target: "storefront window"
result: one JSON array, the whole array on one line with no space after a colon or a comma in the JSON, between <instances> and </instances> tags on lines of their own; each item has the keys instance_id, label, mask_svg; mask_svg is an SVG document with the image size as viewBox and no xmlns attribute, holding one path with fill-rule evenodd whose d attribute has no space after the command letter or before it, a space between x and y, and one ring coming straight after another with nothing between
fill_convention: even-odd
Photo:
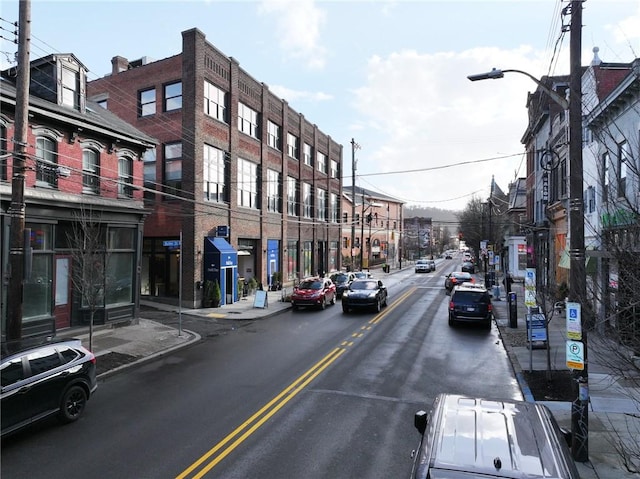
<instances>
[{"instance_id":1,"label":"storefront window","mask_svg":"<svg viewBox=\"0 0 640 479\"><path fill-rule=\"evenodd\" d=\"M108 259L106 278L106 306L121 303L132 303L132 289L133 267L134 253L110 253Z\"/></svg>"},{"instance_id":2,"label":"storefront window","mask_svg":"<svg viewBox=\"0 0 640 479\"><path fill-rule=\"evenodd\" d=\"M313 242L309 241L305 241L303 244L302 258L303 266L303 277L307 277L312 275L312 264L313 250L312 248Z\"/></svg>"},{"instance_id":3,"label":"storefront window","mask_svg":"<svg viewBox=\"0 0 640 479\"><path fill-rule=\"evenodd\" d=\"M108 235L108 239L107 248L110 250L119 250L126 249L130 250L134 249L134 234L135 230L131 228L109 228Z\"/></svg>"},{"instance_id":4,"label":"storefront window","mask_svg":"<svg viewBox=\"0 0 640 479\"><path fill-rule=\"evenodd\" d=\"M292 281L297 279L297 241L287 241L287 247L285 252L286 260L286 266L287 280Z\"/></svg>"},{"instance_id":5,"label":"storefront window","mask_svg":"<svg viewBox=\"0 0 640 479\"><path fill-rule=\"evenodd\" d=\"M29 300L23 302L23 322L36 319L50 316L52 312L51 308L52 304L52 254L33 254L32 263L31 274L25 276L23 296Z\"/></svg>"}]
</instances>

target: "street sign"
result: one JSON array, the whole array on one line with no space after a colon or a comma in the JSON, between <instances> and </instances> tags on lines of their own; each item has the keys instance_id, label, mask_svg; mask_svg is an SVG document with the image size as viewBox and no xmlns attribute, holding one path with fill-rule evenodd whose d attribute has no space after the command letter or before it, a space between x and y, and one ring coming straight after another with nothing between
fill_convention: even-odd
<instances>
[{"instance_id":1,"label":"street sign","mask_svg":"<svg viewBox=\"0 0 640 479\"><path fill-rule=\"evenodd\" d=\"M173 248L181 247L180 246L181 243L180 240L166 240L164 241L163 242L163 246Z\"/></svg>"},{"instance_id":2,"label":"street sign","mask_svg":"<svg viewBox=\"0 0 640 479\"><path fill-rule=\"evenodd\" d=\"M566 340L566 364L568 368L576 370L584 370L584 344L580 341L576 341Z\"/></svg>"},{"instance_id":3,"label":"street sign","mask_svg":"<svg viewBox=\"0 0 640 479\"><path fill-rule=\"evenodd\" d=\"M575 340L582 340L581 312L581 304L574 302L568 302L566 305L566 325L567 335L568 339Z\"/></svg>"}]
</instances>

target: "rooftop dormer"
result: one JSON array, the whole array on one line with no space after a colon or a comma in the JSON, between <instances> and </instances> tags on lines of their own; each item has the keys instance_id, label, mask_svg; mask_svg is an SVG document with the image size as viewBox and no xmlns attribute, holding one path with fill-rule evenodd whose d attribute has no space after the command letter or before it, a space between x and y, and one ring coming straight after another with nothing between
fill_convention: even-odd
<instances>
[{"instance_id":1,"label":"rooftop dormer","mask_svg":"<svg viewBox=\"0 0 640 479\"><path fill-rule=\"evenodd\" d=\"M61 106L69 108L84 113L86 106L86 80L88 69L72 54L53 54L31 62L31 70L30 93L36 96Z\"/></svg>"}]
</instances>

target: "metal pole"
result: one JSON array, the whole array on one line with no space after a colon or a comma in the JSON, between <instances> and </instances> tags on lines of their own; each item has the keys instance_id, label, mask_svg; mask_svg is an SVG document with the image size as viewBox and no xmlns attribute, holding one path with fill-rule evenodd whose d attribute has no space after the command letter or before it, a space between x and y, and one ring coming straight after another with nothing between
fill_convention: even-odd
<instances>
[{"instance_id":1,"label":"metal pole","mask_svg":"<svg viewBox=\"0 0 640 479\"><path fill-rule=\"evenodd\" d=\"M29 90L30 76L30 32L31 20L30 16L31 8L30 0L20 0L19 7L18 66L17 70L13 165L12 172L12 184L10 237L8 298L6 340L19 340L22 336L23 294L25 251L25 218L26 214L25 197L25 154L27 138Z\"/></svg>"},{"instance_id":2,"label":"metal pole","mask_svg":"<svg viewBox=\"0 0 640 479\"><path fill-rule=\"evenodd\" d=\"M363 271L363 250L365 242L364 239L364 211L365 213L364 204L365 199L364 194L364 188L362 191L362 201L360 221L361 229L360 247L359 254L359 260L360 262L359 269Z\"/></svg>"},{"instance_id":3,"label":"metal pole","mask_svg":"<svg viewBox=\"0 0 640 479\"><path fill-rule=\"evenodd\" d=\"M183 235L181 229L180 234L180 246L179 269L179 311L178 309L179 315L179 332L178 336L182 337L182 302L183 280L183 257L184 253L183 242Z\"/></svg>"},{"instance_id":4,"label":"metal pole","mask_svg":"<svg viewBox=\"0 0 640 479\"><path fill-rule=\"evenodd\" d=\"M351 226L351 238L350 247L351 269L352 271L355 270L354 258L355 238L355 229L356 189L355 191L356 170L355 151L359 146L352 137L351 143L352 147L352 203Z\"/></svg>"},{"instance_id":5,"label":"metal pole","mask_svg":"<svg viewBox=\"0 0 640 479\"><path fill-rule=\"evenodd\" d=\"M569 301L586 304L585 241L584 236L583 195L582 121L582 70L581 66L582 0L573 0L570 5L571 12L570 39L570 86L569 109L569 198L570 266L571 278L569 288ZM571 413L572 425L572 454L575 461L588 462L588 410L589 396L588 385L587 330L584 317L581 328L584 357L584 369L575 371L575 386L576 398L572 403ZM585 308L581 308L587 316L591 313Z\"/></svg>"}]
</instances>

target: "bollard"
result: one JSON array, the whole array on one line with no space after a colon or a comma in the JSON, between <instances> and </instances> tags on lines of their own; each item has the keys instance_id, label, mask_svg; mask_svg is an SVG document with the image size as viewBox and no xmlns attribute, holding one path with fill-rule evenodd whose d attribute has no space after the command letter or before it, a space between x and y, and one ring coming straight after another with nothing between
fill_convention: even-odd
<instances>
[{"instance_id":1,"label":"bollard","mask_svg":"<svg viewBox=\"0 0 640 479\"><path fill-rule=\"evenodd\" d=\"M509 311L509 327L513 328L517 328L517 296L515 292L510 292L507 297L508 301Z\"/></svg>"}]
</instances>

